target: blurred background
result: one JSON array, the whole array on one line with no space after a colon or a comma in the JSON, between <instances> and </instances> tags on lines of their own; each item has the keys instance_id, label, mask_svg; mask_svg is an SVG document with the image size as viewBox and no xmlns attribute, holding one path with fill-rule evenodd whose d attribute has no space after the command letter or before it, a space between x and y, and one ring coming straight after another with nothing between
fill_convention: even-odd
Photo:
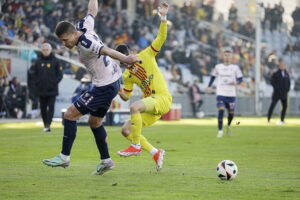
<instances>
[{"instance_id":1,"label":"blurred background","mask_svg":"<svg viewBox=\"0 0 300 200\"><path fill-rule=\"evenodd\" d=\"M169 26L167 40L157 57L158 65L164 75L173 98L175 116L168 116L164 119L171 119L212 116L216 115L215 95L204 93L210 78L211 71L216 64L222 61L221 55L224 48L231 48L233 52L233 60L242 70L246 87L238 87L238 96L236 114L256 116L265 115L271 100L272 88L270 84L270 78L273 72L277 70L278 60L282 58L287 67L291 80L291 88L289 99L288 115L300 115L300 0L279 1L271 0L166 0L171 6L168 14ZM42 42L49 42L52 46L57 57L61 60L64 76L59 86L60 93L56 100L55 117L61 117L61 109L69 107L75 90L82 81L86 71L78 59L77 49L69 50L63 47L54 34L56 23L62 20L67 20L75 23L85 16L87 11L87 0L37 0L33 1L23 0L2 0L0 4L0 110L0 117L34 118L39 116L39 106L34 106L34 90L31 86L30 70L39 56ZM99 36L106 45L113 48L118 44L126 43L137 52L150 45L156 36L160 21L156 11L161 0L102 0L98 15L95 20L95 29ZM194 112L191 104L192 94L191 89L194 85L199 88L202 104L198 110ZM9 86L12 81L17 85L16 95L18 104L14 105L20 112L10 111ZM116 98L113 103L111 110L127 112L128 104ZM142 96L137 87L134 91L134 100ZM279 104L274 113L279 113Z\"/></svg>"}]
</instances>

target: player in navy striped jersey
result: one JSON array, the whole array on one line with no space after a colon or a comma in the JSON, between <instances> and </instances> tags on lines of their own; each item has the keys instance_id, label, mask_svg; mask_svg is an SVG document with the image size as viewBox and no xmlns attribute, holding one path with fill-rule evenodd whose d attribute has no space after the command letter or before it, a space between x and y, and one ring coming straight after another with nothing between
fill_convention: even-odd
<instances>
[{"instance_id":1,"label":"player in navy striped jersey","mask_svg":"<svg viewBox=\"0 0 300 200\"><path fill-rule=\"evenodd\" d=\"M64 133L62 145L62 150L60 154L54 158L43 160L44 164L54 167L60 166L65 167L69 166L71 149L76 136L77 124L76 126L76 120L87 113L91 114L88 121L95 138L96 143L101 157L101 161L97 166L95 174L103 174L104 172L113 168L114 164L110 158L107 142L106 143L107 135L102 123L103 119L109 108L112 100L118 93L120 86L119 80L122 74L119 64L120 63L114 59L132 65L140 60L134 55L126 56L112 49L105 46L94 31L94 18L96 17L98 10L98 0L89 0L88 9L88 13L86 17L80 20L76 27L72 24L66 21L58 22L55 33L64 45L70 49L77 45L80 59L92 76L92 82L94 86L92 89L84 93L69 107L64 115Z\"/></svg>"},{"instance_id":2,"label":"player in navy striped jersey","mask_svg":"<svg viewBox=\"0 0 300 200\"><path fill-rule=\"evenodd\" d=\"M210 93L212 89L211 87L216 77L217 79L217 84L216 91L217 97L218 119L218 132L217 137L219 138L223 136L223 121L224 109L226 108L228 112L227 134L231 137L232 133L230 127L232 121L234 116L234 112L236 104L236 87L239 83L243 85L242 79L242 75L243 76L241 71L237 65L231 63L232 53L231 49L226 48L223 54L223 63L216 65L212 72L211 79L207 89Z\"/></svg>"}]
</instances>

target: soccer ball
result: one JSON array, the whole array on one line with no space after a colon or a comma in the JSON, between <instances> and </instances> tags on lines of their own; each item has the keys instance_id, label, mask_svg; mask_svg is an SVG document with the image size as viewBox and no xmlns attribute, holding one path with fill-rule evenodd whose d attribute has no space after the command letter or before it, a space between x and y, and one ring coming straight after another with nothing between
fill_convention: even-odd
<instances>
[{"instance_id":1,"label":"soccer ball","mask_svg":"<svg viewBox=\"0 0 300 200\"><path fill-rule=\"evenodd\" d=\"M237 166L233 161L229 160L222 160L217 166L217 170L216 168L217 174L217 176L222 180L232 180L237 176L238 170Z\"/></svg>"}]
</instances>

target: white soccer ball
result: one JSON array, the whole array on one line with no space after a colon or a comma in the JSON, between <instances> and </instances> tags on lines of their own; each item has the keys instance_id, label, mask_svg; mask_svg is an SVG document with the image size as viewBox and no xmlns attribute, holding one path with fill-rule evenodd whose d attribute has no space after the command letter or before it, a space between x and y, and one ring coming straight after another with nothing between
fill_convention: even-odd
<instances>
[{"instance_id":1,"label":"white soccer ball","mask_svg":"<svg viewBox=\"0 0 300 200\"><path fill-rule=\"evenodd\" d=\"M222 160L217 166L217 170L216 168L217 174L217 176L222 180L232 180L237 176L238 170L237 166L233 161L229 160Z\"/></svg>"},{"instance_id":2,"label":"white soccer ball","mask_svg":"<svg viewBox=\"0 0 300 200\"><path fill-rule=\"evenodd\" d=\"M202 110L201 112L199 112L196 114L198 118L202 118L206 115L205 114Z\"/></svg>"}]
</instances>

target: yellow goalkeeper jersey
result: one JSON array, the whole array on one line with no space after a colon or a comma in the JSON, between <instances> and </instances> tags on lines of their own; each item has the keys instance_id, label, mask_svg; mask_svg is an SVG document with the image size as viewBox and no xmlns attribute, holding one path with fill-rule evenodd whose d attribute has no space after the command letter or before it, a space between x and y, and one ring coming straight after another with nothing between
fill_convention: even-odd
<instances>
[{"instance_id":1,"label":"yellow goalkeeper jersey","mask_svg":"<svg viewBox=\"0 0 300 200\"><path fill-rule=\"evenodd\" d=\"M126 69L123 74L124 87L124 91L130 96L133 89L134 83L142 90L143 94L143 98L160 94L170 95L167 86L166 82L157 64L155 57L160 50L167 36L167 22L161 22L157 37L155 39L150 46L145 49L136 55L143 62L140 64L135 64L129 68Z\"/></svg>"}]
</instances>

